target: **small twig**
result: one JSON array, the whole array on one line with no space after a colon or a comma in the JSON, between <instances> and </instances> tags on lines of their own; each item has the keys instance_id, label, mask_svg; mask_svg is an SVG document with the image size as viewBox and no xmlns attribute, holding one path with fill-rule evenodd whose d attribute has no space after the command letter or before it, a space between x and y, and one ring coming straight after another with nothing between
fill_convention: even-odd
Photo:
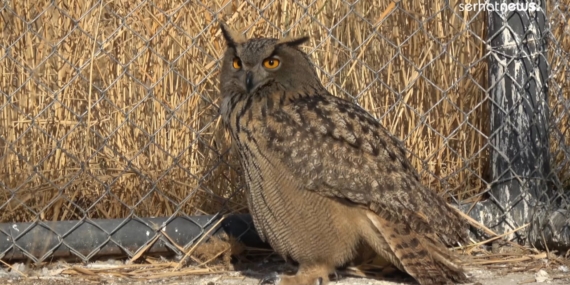
<instances>
[{"instance_id":1,"label":"small twig","mask_svg":"<svg viewBox=\"0 0 570 285\"><path fill-rule=\"evenodd\" d=\"M477 221L468 215L464 213L460 210L452 206L450 207L454 210L461 216L466 220L473 226L480 229L486 233L492 236L497 236L497 233L496 233Z\"/></svg>"},{"instance_id":2,"label":"small twig","mask_svg":"<svg viewBox=\"0 0 570 285\"><path fill-rule=\"evenodd\" d=\"M82 274L93 276L97 276L98 275L94 272L88 269L76 266L72 266L70 269Z\"/></svg>"},{"instance_id":3,"label":"small twig","mask_svg":"<svg viewBox=\"0 0 570 285\"><path fill-rule=\"evenodd\" d=\"M156 234L150 242L144 247L137 252L129 261L129 263L133 263L138 259L149 249L150 249L159 238L160 236L160 234Z\"/></svg>"},{"instance_id":4,"label":"small twig","mask_svg":"<svg viewBox=\"0 0 570 285\"><path fill-rule=\"evenodd\" d=\"M470 264L475 265L484 265L502 263L512 263L525 261L541 259L546 257L546 255L544 254L539 254L537 255L525 256L517 258L509 259L501 259L476 261L470 262Z\"/></svg>"},{"instance_id":5,"label":"small twig","mask_svg":"<svg viewBox=\"0 0 570 285\"><path fill-rule=\"evenodd\" d=\"M217 221L215 225L214 225L204 234L202 236L186 253L184 257L180 260L176 267L172 270L174 271L178 270L183 266L185 261L193 252L197 247L205 238L209 236L209 235L213 230L217 228L217 227L227 216L228 215L224 215Z\"/></svg>"},{"instance_id":6,"label":"small twig","mask_svg":"<svg viewBox=\"0 0 570 285\"><path fill-rule=\"evenodd\" d=\"M99 28L101 21L102 10L104 9L104 5L105 1L101 1L99 7L98 19L96 24L95 31L91 53L91 58L89 70L89 86L93 85L93 70L95 63L95 55L96 51L95 50L97 46L97 40L99 33L100 29ZM87 121L85 131L85 141L89 141L90 136L90 132L89 132L92 114L92 92L93 88L90 87L88 91L87 114ZM84 147L86 160L89 156L88 151L89 147Z\"/></svg>"},{"instance_id":7,"label":"small twig","mask_svg":"<svg viewBox=\"0 0 570 285\"><path fill-rule=\"evenodd\" d=\"M479 246L487 243L501 238L511 234L527 227L531 224L528 223L524 225L508 232L503 233L505 234L498 235L494 237L480 242L465 246L463 248ZM459 247L457 249L461 248L463 247Z\"/></svg>"},{"instance_id":8,"label":"small twig","mask_svg":"<svg viewBox=\"0 0 570 285\"><path fill-rule=\"evenodd\" d=\"M542 240L544 244L547 254L547 259L550 255L549 248L548 248L544 234L543 230L542 232L541 230L541 235L543 240Z\"/></svg>"},{"instance_id":9,"label":"small twig","mask_svg":"<svg viewBox=\"0 0 570 285\"><path fill-rule=\"evenodd\" d=\"M454 207L450 207L454 210L461 216L466 220L473 226L481 230L487 234L495 237L499 236L498 234L493 231L477 221L468 215L464 213L460 210ZM511 245L514 246L530 250L530 249L520 245L517 243L509 241L505 241L507 242ZM463 247L467 247L471 245L467 245ZM464 248L462 247L458 247L458 249ZM529 224L526 225L522 227L525 227L529 225ZM500 236L504 236L506 234L504 234ZM537 253L539 252L535 251L533 252Z\"/></svg>"},{"instance_id":10,"label":"small twig","mask_svg":"<svg viewBox=\"0 0 570 285\"><path fill-rule=\"evenodd\" d=\"M373 24L374 29L375 28L379 26L382 21L386 18L388 14L392 12L396 7L396 4L400 1L392 1L387 7L381 14L375 24Z\"/></svg>"},{"instance_id":11,"label":"small twig","mask_svg":"<svg viewBox=\"0 0 570 285\"><path fill-rule=\"evenodd\" d=\"M166 232L161 233L168 239L171 244L175 246L179 251L180 249L180 252L184 252L184 248L176 243Z\"/></svg>"},{"instance_id":12,"label":"small twig","mask_svg":"<svg viewBox=\"0 0 570 285\"><path fill-rule=\"evenodd\" d=\"M185 252L184 247L183 247L179 245L165 232L163 232L163 234L170 242L173 245L182 253L184 253ZM196 262L201 262L201 261L191 256L189 257ZM177 263L173 263L176 264L177 266Z\"/></svg>"},{"instance_id":13,"label":"small twig","mask_svg":"<svg viewBox=\"0 0 570 285\"><path fill-rule=\"evenodd\" d=\"M24 277L26 279L28 279L28 276L16 268L12 266L4 261L0 259L0 262L9 268L13 271L17 272L18 273Z\"/></svg>"}]
</instances>

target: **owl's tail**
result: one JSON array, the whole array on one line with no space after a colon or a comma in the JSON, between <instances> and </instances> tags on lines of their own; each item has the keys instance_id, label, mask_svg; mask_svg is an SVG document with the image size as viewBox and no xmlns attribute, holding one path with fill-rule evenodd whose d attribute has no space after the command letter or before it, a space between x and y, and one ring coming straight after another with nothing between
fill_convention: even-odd
<instances>
[{"instance_id":1,"label":"owl's tail","mask_svg":"<svg viewBox=\"0 0 570 285\"><path fill-rule=\"evenodd\" d=\"M416 279L422 285L433 285L461 283L469 281L461 265L462 262L451 252L444 246L433 238L411 231L409 227L404 223L396 223L384 218L373 212L368 212L367 217L373 225L372 231L363 234L363 237L370 246L380 255L386 258L401 270L406 272Z\"/></svg>"}]
</instances>

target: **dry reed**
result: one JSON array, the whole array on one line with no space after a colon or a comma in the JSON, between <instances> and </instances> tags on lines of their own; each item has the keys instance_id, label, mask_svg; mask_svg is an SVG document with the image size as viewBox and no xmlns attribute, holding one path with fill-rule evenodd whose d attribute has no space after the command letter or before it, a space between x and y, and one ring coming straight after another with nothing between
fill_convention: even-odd
<instances>
[{"instance_id":1,"label":"dry reed","mask_svg":"<svg viewBox=\"0 0 570 285\"><path fill-rule=\"evenodd\" d=\"M451 9L444 6L443 1L403 1L396 6L388 1L355 1L353 5L341 0L317 0L305 7L285 1L261 0L253 6L245 2L227 0L197 1L167 0L162 1L21 0L9 2L1 11L0 88L4 95L0 96L0 221L58 220L125 217L130 215L149 216L214 213L223 206L239 211L245 208L238 165L229 147L229 140L217 116L219 101L217 85L218 61L225 47L216 22L221 19L250 36L280 37L287 33L311 35L311 41L304 47L319 68L319 77L334 95L353 99L375 115L397 136L403 139L410 150L413 165L419 169L426 184L440 192L447 190L460 200L468 199L488 188L485 180L489 148L486 137L488 130L486 87L485 15L459 11L456 4L463 1L449 1ZM560 100L570 98L568 84L564 79L567 68L554 75L553 80L562 86L560 96L549 101L568 146L570 142L568 110L560 106ZM569 30L568 25L553 28L567 54L570 49L570 40L561 36ZM568 63L561 55L551 54L552 62ZM568 159L556 151L558 161Z\"/></svg>"}]
</instances>

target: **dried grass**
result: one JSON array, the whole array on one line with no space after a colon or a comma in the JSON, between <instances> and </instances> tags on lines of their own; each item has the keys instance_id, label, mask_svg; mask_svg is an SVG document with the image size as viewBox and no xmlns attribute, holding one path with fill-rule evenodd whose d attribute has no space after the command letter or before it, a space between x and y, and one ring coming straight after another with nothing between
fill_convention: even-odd
<instances>
[{"instance_id":1,"label":"dried grass","mask_svg":"<svg viewBox=\"0 0 570 285\"><path fill-rule=\"evenodd\" d=\"M403 139L412 153L412 163L421 171L424 182L437 191L448 190L460 200L468 199L488 187L484 181L487 165L488 102L485 97L487 67L484 55L485 21L484 15L457 11L458 0L449 2L459 17L442 5L443 1L402 1L397 9L388 1L358 1L352 6L341 0L317 0L305 8L284 1L260 0L255 7L245 2L224 0L205 1L205 5L180 0L148 1L73 1L22 0L9 2L11 6L2 10L0 25L2 46L9 48L0 50L0 89L5 95L0 97L0 182L0 221L58 220L124 217L133 214L141 216L167 216L183 212L189 214L214 213L224 205L233 210L243 210L245 206L236 159L228 152L229 138L221 127L217 116L219 101L217 86L218 62L224 47L216 19L221 19L250 36L283 36L282 32L308 35L312 38L305 48L319 68L319 76L333 94L343 97L354 96L357 102L376 116L397 136ZM550 102L559 118L559 126L569 146L568 113L554 97ZM562 86L562 98L570 98L568 84L563 70L553 78ZM570 50L570 39L561 37L564 27L555 27L555 31L566 50ZM555 63L565 59L551 55ZM556 153L558 161L564 161L562 154Z\"/></svg>"}]
</instances>

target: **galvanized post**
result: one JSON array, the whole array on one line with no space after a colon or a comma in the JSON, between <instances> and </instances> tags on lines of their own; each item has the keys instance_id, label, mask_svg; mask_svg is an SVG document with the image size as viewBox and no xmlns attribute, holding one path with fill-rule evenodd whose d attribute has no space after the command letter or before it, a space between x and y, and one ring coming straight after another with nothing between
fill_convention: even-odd
<instances>
[{"instance_id":1,"label":"galvanized post","mask_svg":"<svg viewBox=\"0 0 570 285\"><path fill-rule=\"evenodd\" d=\"M548 70L546 51L546 37L544 36L546 11L545 1L538 2L496 0L488 2L493 5L493 11L488 10L489 86L490 112L490 176L491 188L489 192L494 209L490 209L486 219L487 226L500 233L515 229L529 222L536 206L543 198L549 196L547 182L550 171L549 161L547 88ZM510 236L525 237L526 229Z\"/></svg>"}]
</instances>

